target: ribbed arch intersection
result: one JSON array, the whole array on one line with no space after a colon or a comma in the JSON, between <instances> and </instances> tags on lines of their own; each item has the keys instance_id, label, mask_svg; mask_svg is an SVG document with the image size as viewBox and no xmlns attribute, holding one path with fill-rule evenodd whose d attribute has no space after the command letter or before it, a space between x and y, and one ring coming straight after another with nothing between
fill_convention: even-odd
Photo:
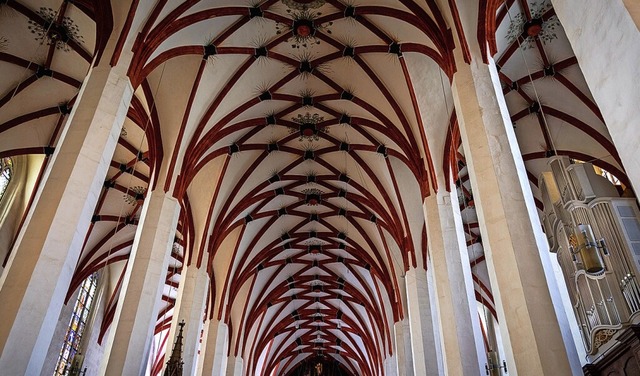
<instances>
[{"instance_id":1,"label":"ribbed arch intersection","mask_svg":"<svg viewBox=\"0 0 640 376\"><path fill-rule=\"evenodd\" d=\"M209 316L230 323L230 353L243 358L248 372L287 374L311 359L322 359L353 375L380 375L385 358L392 354L392 324L404 316L402 276L407 267L423 263L425 238L422 198L434 187L426 136L404 54L415 54L437 62L446 72L451 70L443 22L432 2L420 6L408 1L357 6L331 0L304 8L295 2L266 1L251 6L184 3L173 9L168 3L156 10L145 26L129 73L134 82L147 81L159 90L155 96L163 135L168 126L162 119L180 120L164 187L189 200L195 226L204 230L192 255L192 262L207 266L212 274ZM168 107L172 88L189 87L189 99L181 106Z\"/></svg>"},{"instance_id":2,"label":"ribbed arch intersection","mask_svg":"<svg viewBox=\"0 0 640 376\"><path fill-rule=\"evenodd\" d=\"M151 190L164 190L180 200L181 212L155 329L162 346L167 343L184 266L206 268L211 278L206 317L229 325L229 355L243 358L247 374L288 375L320 363L349 375L381 375L385 359L393 355L393 325L407 316L403 274L411 267L425 267L427 239L422 200L437 189L450 189L449 176L458 188L477 299L495 314L469 176L449 84L456 70L451 53L456 42L467 61L472 53L468 43L479 40L485 61L492 54L534 195L539 196L538 177L553 154L591 162L616 176L624 184L629 183L609 133L549 1L489 0L478 3L477 29L465 27L465 35L453 35L450 28L462 26L457 2L404 0L367 2L332 0L179 1L157 0L149 10L135 1L121 35L111 34L115 19L128 11L108 8L109 1L52 1L14 0L0 2L0 79L0 157L44 155L36 186L40 185L91 64L99 62L110 36L118 39L115 55L101 58L124 65L135 90L67 295L68 299L87 276L99 271L105 274L108 297L105 314L100 324L100 340L111 326L145 198ZM159 373L164 363L161 345L153 358L152 374ZM449 7L454 25L447 25L437 5ZM551 25L556 29L548 38L534 37Z\"/></svg>"}]
</instances>

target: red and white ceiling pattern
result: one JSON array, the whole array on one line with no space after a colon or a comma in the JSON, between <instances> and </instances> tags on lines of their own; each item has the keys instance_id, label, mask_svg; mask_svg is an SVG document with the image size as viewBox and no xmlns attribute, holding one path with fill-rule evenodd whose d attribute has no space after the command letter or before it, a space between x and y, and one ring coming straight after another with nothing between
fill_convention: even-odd
<instances>
[{"instance_id":1,"label":"red and white ceiling pattern","mask_svg":"<svg viewBox=\"0 0 640 376\"><path fill-rule=\"evenodd\" d=\"M381 374L384 359L392 353L392 324L403 316L400 277L408 266L423 261L426 241L421 201L429 186L426 140L419 108L403 54L418 54L425 60L447 61L445 35L428 5L423 8L410 2L385 3L350 6L336 1L318 2L316 8L291 8L279 1L269 1L251 7L219 4L211 9L201 4L173 8L168 4L148 21L138 43L146 48L134 57L130 74L136 81L145 79L158 90L153 94L163 135L173 132L180 147L171 149L169 176L178 175L175 192L188 198L196 233L204 234L188 252L194 262L208 264L214 277L210 314L231 324L231 353L243 357L248 373L274 369L286 375L309 356L336 360L350 374ZM165 131L164 127L180 125L178 130ZM189 94L176 99L176 91ZM164 186L172 189L172 178Z\"/></svg>"},{"instance_id":2,"label":"red and white ceiling pattern","mask_svg":"<svg viewBox=\"0 0 640 376\"><path fill-rule=\"evenodd\" d=\"M456 128L447 129L450 141L426 139L426 127L449 127L450 107L429 108L429 97L452 104L449 88L425 84L416 78L421 69L445 80L453 72L450 49L451 33L434 1L373 1L365 2L271 0L251 3L159 0L137 36L129 72L136 91L84 247L71 290L89 274L102 269L109 271L111 295L101 332L108 330L143 200L148 189L169 189L181 200L182 211L156 332L165 331L170 322L183 263L207 267L212 278L207 315L230 324L231 353L243 357L248 374L270 370L287 375L305 360L320 356L339 363L346 374L382 375L384 359L393 353L393 323L406 316L403 280L407 268L424 264L427 240L421 199L435 188L434 178L444 161L450 161L464 198L465 225L479 301L493 308L475 214L462 151L445 144L460 145ZM564 34L547 3L508 0L498 9L495 57L520 146L534 190L547 157L555 153L594 162L624 180L622 167ZM111 26L103 11L88 2L12 0L0 4L0 156L51 153L95 51L100 52ZM525 38L535 32L549 32L548 38ZM161 353L153 364L162 367Z\"/></svg>"}]
</instances>

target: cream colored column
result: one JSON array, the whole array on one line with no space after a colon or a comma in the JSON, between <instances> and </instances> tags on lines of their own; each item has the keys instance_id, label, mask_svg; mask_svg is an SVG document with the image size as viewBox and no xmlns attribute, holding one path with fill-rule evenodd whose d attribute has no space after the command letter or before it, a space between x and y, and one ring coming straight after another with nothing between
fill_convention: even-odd
<instances>
[{"instance_id":1,"label":"cream colored column","mask_svg":"<svg viewBox=\"0 0 640 376\"><path fill-rule=\"evenodd\" d=\"M455 194L442 190L426 198L424 204L425 216L427 220L428 247L431 264L430 268L434 275L441 336L443 341L445 374L454 375L477 375L484 372L486 357L478 315L468 253L464 236L462 221Z\"/></svg>"},{"instance_id":2,"label":"cream colored column","mask_svg":"<svg viewBox=\"0 0 640 376\"><path fill-rule=\"evenodd\" d=\"M444 345L440 325L440 319L437 307L436 285L434 275L434 268L429 257L426 261L427 267L427 285L429 292L429 298L431 310L431 317L432 329L435 345L434 349L439 375L446 375L444 363Z\"/></svg>"},{"instance_id":3,"label":"cream colored column","mask_svg":"<svg viewBox=\"0 0 640 376\"><path fill-rule=\"evenodd\" d=\"M228 360L226 376L244 376L244 364L243 359L239 356L229 356Z\"/></svg>"},{"instance_id":4,"label":"cream colored column","mask_svg":"<svg viewBox=\"0 0 640 376\"><path fill-rule=\"evenodd\" d=\"M640 75L640 32L637 25L638 18L632 20L632 14L639 18L640 2L627 0L630 6L628 10L621 0L552 0L554 8L570 42L589 88L602 114L627 174L636 193L640 192L640 159L637 154L637 149L640 144L640 133L636 127L640 118L640 91L637 87L637 79Z\"/></svg>"},{"instance_id":5,"label":"cream colored column","mask_svg":"<svg viewBox=\"0 0 640 376\"><path fill-rule=\"evenodd\" d=\"M546 249L546 241L538 218L524 167L503 98L495 94L500 88L495 67L483 64L480 58L474 58L470 65L466 65L459 56L458 48L457 70L453 82L453 95L472 184L492 289L494 296L509 368L509 375L568 375L572 373L567 354L550 295L539 252Z\"/></svg>"},{"instance_id":6,"label":"cream colored column","mask_svg":"<svg viewBox=\"0 0 640 376\"><path fill-rule=\"evenodd\" d=\"M441 370L438 360L436 346L440 346L435 331L430 300L430 292L428 287L426 270L422 269L411 268L405 275L405 279L408 307L408 313L411 344L411 355L413 366L413 375L418 376L424 376L441 375Z\"/></svg>"},{"instance_id":7,"label":"cream colored column","mask_svg":"<svg viewBox=\"0 0 640 376\"><path fill-rule=\"evenodd\" d=\"M114 152L133 92L128 78L105 63L92 69L82 85L77 100L66 124L40 188L15 245L12 254L0 280L0 370L6 375L39 375L42 367L87 230Z\"/></svg>"},{"instance_id":8,"label":"cream colored column","mask_svg":"<svg viewBox=\"0 0 640 376\"><path fill-rule=\"evenodd\" d=\"M411 343L409 323L408 317L401 321L394 323L394 330L395 344L397 363L397 371L398 375L413 375L413 363L411 357Z\"/></svg>"},{"instance_id":9,"label":"cream colored column","mask_svg":"<svg viewBox=\"0 0 640 376\"><path fill-rule=\"evenodd\" d=\"M228 326L224 323L214 319L208 321L208 332L206 338L206 346L204 346L204 354L200 355L204 357L202 375L207 376L220 376L226 374L228 358L227 356L229 349L229 339Z\"/></svg>"},{"instance_id":10,"label":"cream colored column","mask_svg":"<svg viewBox=\"0 0 640 376\"><path fill-rule=\"evenodd\" d=\"M199 376L204 374L203 369L205 357L206 347L208 336L208 321L203 323L201 343L199 347L199 354L197 358L196 370L195 374Z\"/></svg>"},{"instance_id":11,"label":"cream colored column","mask_svg":"<svg viewBox=\"0 0 640 376\"><path fill-rule=\"evenodd\" d=\"M179 323L184 320L185 325L183 331L184 340L182 357L183 361L183 375L188 376L196 374L198 351L203 323L204 312L209 284L209 277L205 268L197 268L195 264L183 267L174 312L179 312L173 316L169 337L171 340L170 345L175 342L176 331Z\"/></svg>"},{"instance_id":12,"label":"cream colored column","mask_svg":"<svg viewBox=\"0 0 640 376\"><path fill-rule=\"evenodd\" d=\"M397 376L399 375L398 370L398 363L397 356L395 355L391 355L386 358L384 362L384 376Z\"/></svg>"},{"instance_id":13,"label":"cream colored column","mask_svg":"<svg viewBox=\"0 0 640 376\"><path fill-rule=\"evenodd\" d=\"M141 216L124 277L117 307L105 346L105 354L100 369L100 375L144 375L147 364L167 272L180 210L178 200L161 191L153 191L148 195L143 206Z\"/></svg>"}]
</instances>

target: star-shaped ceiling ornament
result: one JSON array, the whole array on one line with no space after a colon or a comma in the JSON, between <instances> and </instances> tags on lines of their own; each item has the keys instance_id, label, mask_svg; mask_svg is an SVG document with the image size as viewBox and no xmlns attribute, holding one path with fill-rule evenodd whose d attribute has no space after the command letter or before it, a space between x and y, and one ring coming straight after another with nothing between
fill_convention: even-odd
<instances>
[{"instance_id":1,"label":"star-shaped ceiling ornament","mask_svg":"<svg viewBox=\"0 0 640 376\"><path fill-rule=\"evenodd\" d=\"M44 22L43 24L34 20L29 19L29 30L35 35L35 39L44 45L53 45L57 50L61 50L67 52L71 50L69 42L82 43L83 39L78 26L70 17L65 16L60 18L57 11L50 8L42 7L35 13L41 17Z\"/></svg>"},{"instance_id":2,"label":"star-shaped ceiling ornament","mask_svg":"<svg viewBox=\"0 0 640 376\"><path fill-rule=\"evenodd\" d=\"M324 5L325 1L305 1L283 0L281 1L288 7L287 11L291 16L292 20L291 24L278 22L276 25L277 35L291 33L291 37L289 38L292 48L306 48L311 46L320 44L320 40L316 34L320 31L331 34L329 27L334 23L332 21L322 24L317 24L316 20L323 14L319 11L314 10Z\"/></svg>"},{"instance_id":3,"label":"star-shaped ceiling ornament","mask_svg":"<svg viewBox=\"0 0 640 376\"><path fill-rule=\"evenodd\" d=\"M305 201L307 205L311 206L315 206L319 205L322 200L321 196L324 192L319 189L315 188L307 188L302 191L305 195Z\"/></svg>"},{"instance_id":4,"label":"star-shaped ceiling ornament","mask_svg":"<svg viewBox=\"0 0 640 376\"><path fill-rule=\"evenodd\" d=\"M312 114L308 113L304 114L299 114L295 117L291 118L293 122L299 125L299 129L292 129L291 133L299 132L300 136L299 141L318 141L320 138L319 133L321 132L328 133L328 129L323 127L319 129L318 124L324 121L324 117L323 117L316 113Z\"/></svg>"},{"instance_id":5,"label":"star-shaped ceiling ornament","mask_svg":"<svg viewBox=\"0 0 640 376\"><path fill-rule=\"evenodd\" d=\"M556 28L560 28L560 24L556 15L552 15L548 17L544 17L552 7L548 0L530 3L530 19L523 13L519 13L512 18L508 29L506 37L510 44L520 40L520 45L523 50L533 48L536 44L536 40L540 40L544 44L549 43L555 39L557 39Z\"/></svg>"}]
</instances>

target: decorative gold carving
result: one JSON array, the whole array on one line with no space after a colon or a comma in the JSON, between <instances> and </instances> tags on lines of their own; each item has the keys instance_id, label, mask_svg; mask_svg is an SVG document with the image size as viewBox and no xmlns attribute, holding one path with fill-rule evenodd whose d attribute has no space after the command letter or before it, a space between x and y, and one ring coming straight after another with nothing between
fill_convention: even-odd
<instances>
[{"instance_id":1,"label":"decorative gold carving","mask_svg":"<svg viewBox=\"0 0 640 376\"><path fill-rule=\"evenodd\" d=\"M568 239L570 246L574 248L574 249L578 246L578 242L577 238L575 234L570 234L568 237Z\"/></svg>"},{"instance_id":2,"label":"decorative gold carving","mask_svg":"<svg viewBox=\"0 0 640 376\"><path fill-rule=\"evenodd\" d=\"M593 338L593 353L596 350L605 343L609 341L616 333L618 329L601 329L596 332Z\"/></svg>"}]
</instances>

